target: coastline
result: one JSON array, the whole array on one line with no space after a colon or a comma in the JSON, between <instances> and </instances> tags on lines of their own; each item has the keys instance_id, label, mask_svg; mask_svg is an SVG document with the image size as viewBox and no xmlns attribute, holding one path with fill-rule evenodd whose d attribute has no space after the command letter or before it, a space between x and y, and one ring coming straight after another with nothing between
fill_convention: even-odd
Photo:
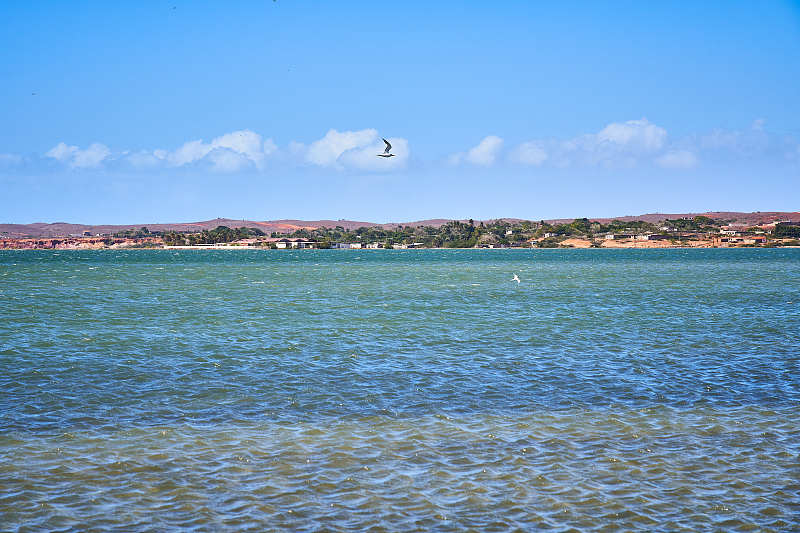
<instances>
[{"instance_id":1,"label":"coastline","mask_svg":"<svg viewBox=\"0 0 800 533\"><path fill-rule=\"evenodd\" d=\"M665 218L659 222L643 220L610 219L606 222L584 218L558 224L515 219L496 219L484 222L450 220L433 225L413 225L388 228L368 223L340 223L360 227L348 229L341 225L305 226L299 229L267 232L260 225L232 227L220 225L208 230L204 226L228 221L221 218L189 228L143 227L111 233L106 226L92 227L101 231L84 230L80 233L66 233L67 229L77 231L75 226L58 227L59 232L48 237L36 236L37 232L52 232L53 228L31 225L29 233L20 233L22 226L0 237L0 249L173 249L177 250L306 249L539 249L595 248L618 249L666 249L800 246L800 213L740 213L734 218L712 218L704 216Z\"/></svg>"},{"instance_id":2,"label":"coastline","mask_svg":"<svg viewBox=\"0 0 800 533\"><path fill-rule=\"evenodd\" d=\"M649 246L645 243L632 243L628 246L622 245L593 247L589 246L528 247L506 247L486 248L482 247L460 248L437 247L390 249L392 251L449 250L478 250L490 252L499 251L519 251L538 250L542 251L557 250L655 250L719 249L796 249L800 247L796 245L776 246L756 246L752 245L732 246L698 245L675 246L671 245L661 246ZM274 249L266 247L240 246L172 246L150 247L133 246L103 247L90 247L75 246L71 247L52 248L42 247L0 247L0 251L121 251L184 250L223 250L284 252L288 249ZM317 251L348 252L381 252L390 250L383 248L338 249L323 249L311 248L305 249L291 248L287 250L303 251L312 250Z\"/></svg>"}]
</instances>

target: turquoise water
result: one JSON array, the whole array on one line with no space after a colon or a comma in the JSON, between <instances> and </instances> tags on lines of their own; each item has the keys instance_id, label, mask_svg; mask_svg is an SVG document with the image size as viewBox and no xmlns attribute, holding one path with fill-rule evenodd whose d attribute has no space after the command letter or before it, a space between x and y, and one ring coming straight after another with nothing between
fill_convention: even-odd
<instances>
[{"instance_id":1,"label":"turquoise water","mask_svg":"<svg viewBox=\"0 0 800 533\"><path fill-rule=\"evenodd\" d=\"M0 251L0 531L274 530L561 531L788 531L800 528L800 250L602 250L214 251L208 250Z\"/></svg>"}]
</instances>

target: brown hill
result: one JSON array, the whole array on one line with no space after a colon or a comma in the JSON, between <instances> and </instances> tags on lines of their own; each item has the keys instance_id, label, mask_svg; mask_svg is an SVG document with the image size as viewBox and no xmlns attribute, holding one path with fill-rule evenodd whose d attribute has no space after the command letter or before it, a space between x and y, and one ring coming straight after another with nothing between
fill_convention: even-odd
<instances>
[{"instance_id":1,"label":"brown hill","mask_svg":"<svg viewBox=\"0 0 800 533\"><path fill-rule=\"evenodd\" d=\"M654 213L607 218L590 218L590 220L602 223L608 223L613 220L626 221L626 222L638 220L652 223L667 220L671 220L683 218L691 218L697 216L705 216L714 219L729 221L733 223L750 224L754 225L774 222L780 220L785 220L800 221L800 212L730 212L717 211L713 212L693 213L664 214L660 213ZM575 219L555 219L546 221L550 223L564 223L571 222Z\"/></svg>"},{"instance_id":2,"label":"brown hill","mask_svg":"<svg viewBox=\"0 0 800 533\"><path fill-rule=\"evenodd\" d=\"M156 223L117 225L96 225L74 224L64 222L21 224L0 224L0 238L43 237L55 237L79 235L89 231L92 235L101 234L112 234L116 232L145 227L152 231L198 232L207 229L213 229L218 226L258 228L268 234L273 232L290 233L299 229L313 229L319 227L341 227L350 230L360 227L379 227L390 228L401 226L429 226L438 227L450 221L450 219L432 219L409 222L378 223L346 220L321 220L309 221L288 219L268 221L254 221L238 219L217 218L209 221L177 223ZM701 215L733 222L753 225L781 220L800 221L800 212L706 212L700 213L662 214L657 213L609 218L591 218L590 220L607 223L612 220L657 222L668 219L674 219ZM516 218L503 218L483 221L503 220L512 223L524 220ZM550 223L570 222L574 219L551 219L546 221ZM482 221L475 220L476 224Z\"/></svg>"}]
</instances>

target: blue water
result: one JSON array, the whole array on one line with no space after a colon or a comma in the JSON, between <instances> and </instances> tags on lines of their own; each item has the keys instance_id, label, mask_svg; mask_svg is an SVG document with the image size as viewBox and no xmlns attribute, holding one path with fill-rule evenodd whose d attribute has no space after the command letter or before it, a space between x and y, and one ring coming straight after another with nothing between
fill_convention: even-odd
<instances>
[{"instance_id":1,"label":"blue water","mask_svg":"<svg viewBox=\"0 0 800 533\"><path fill-rule=\"evenodd\" d=\"M59 530L413 530L694 531L700 530L785 531L800 529L800 249L731 249L727 250L276 250L0 251L0 531Z\"/></svg>"}]
</instances>

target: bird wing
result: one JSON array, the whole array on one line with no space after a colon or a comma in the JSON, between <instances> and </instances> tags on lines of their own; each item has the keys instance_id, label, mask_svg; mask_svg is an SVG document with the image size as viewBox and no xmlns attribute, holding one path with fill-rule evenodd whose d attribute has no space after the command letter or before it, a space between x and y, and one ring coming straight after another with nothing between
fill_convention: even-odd
<instances>
[{"instance_id":1,"label":"bird wing","mask_svg":"<svg viewBox=\"0 0 800 533\"><path fill-rule=\"evenodd\" d=\"M382 139L386 145L386 147L384 151L384 153L389 153L392 147L392 145L384 138Z\"/></svg>"}]
</instances>

